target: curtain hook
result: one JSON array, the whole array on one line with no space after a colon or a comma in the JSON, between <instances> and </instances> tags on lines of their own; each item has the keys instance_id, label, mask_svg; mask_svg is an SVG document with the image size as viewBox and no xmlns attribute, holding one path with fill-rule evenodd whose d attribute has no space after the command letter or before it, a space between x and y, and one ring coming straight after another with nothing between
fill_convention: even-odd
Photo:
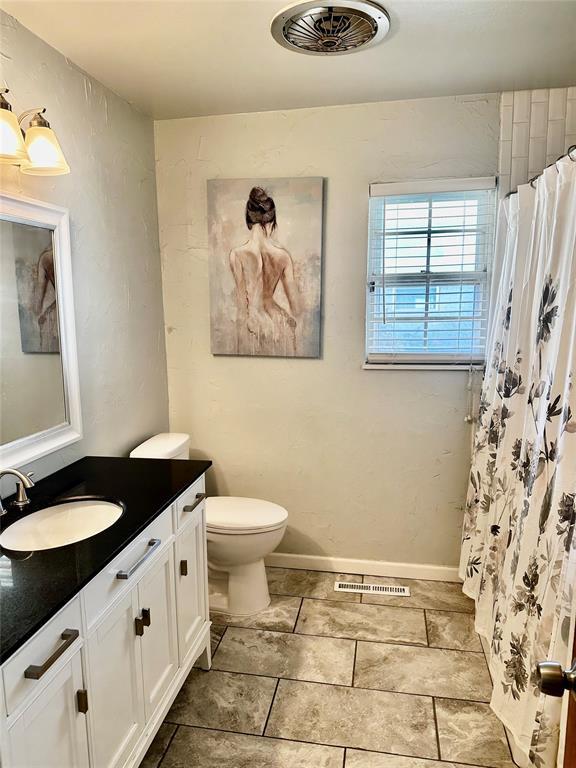
<instances>
[{"instance_id":1,"label":"curtain hook","mask_svg":"<svg viewBox=\"0 0 576 768\"><path fill-rule=\"evenodd\" d=\"M576 144L570 146L567 151L567 155L572 162L576 162L576 158L575 160L571 155L572 151L576 151Z\"/></svg>"},{"instance_id":2,"label":"curtain hook","mask_svg":"<svg viewBox=\"0 0 576 768\"><path fill-rule=\"evenodd\" d=\"M536 188L534 183L537 179L538 178L539 174L534 175L529 181L530 186L534 189Z\"/></svg>"}]
</instances>

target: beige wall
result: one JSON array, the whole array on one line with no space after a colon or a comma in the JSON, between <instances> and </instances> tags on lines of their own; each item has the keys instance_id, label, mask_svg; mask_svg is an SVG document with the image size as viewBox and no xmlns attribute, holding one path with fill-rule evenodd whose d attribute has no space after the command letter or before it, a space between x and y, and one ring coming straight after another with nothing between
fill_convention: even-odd
<instances>
[{"instance_id":1,"label":"beige wall","mask_svg":"<svg viewBox=\"0 0 576 768\"><path fill-rule=\"evenodd\" d=\"M10 100L16 113L37 106L47 106L47 116L59 138L73 172L69 176L44 178L21 175L14 167L2 166L1 191L23 195L67 207L70 212L72 260L84 435L83 440L34 464L39 477L86 454L122 454L147 436L167 428L166 367L156 205L152 123L6 14L1 14L2 76L11 88Z\"/></svg>"},{"instance_id":2,"label":"beige wall","mask_svg":"<svg viewBox=\"0 0 576 768\"><path fill-rule=\"evenodd\" d=\"M209 456L214 462L213 489L224 494L251 495L280 502L290 510L290 527L280 549L289 552L445 565L457 564L463 503L469 466L470 430L463 420L468 408L467 375L459 372L363 371L366 243L368 183L413 178L492 175L497 171L498 99L496 95L434 99L166 121L155 123L160 232L168 361L171 429L192 434L193 455ZM218 177L293 176L325 176L326 184L323 313L323 357L319 360L260 359L212 357L209 350L208 260L206 214L206 179Z\"/></svg>"}]
</instances>

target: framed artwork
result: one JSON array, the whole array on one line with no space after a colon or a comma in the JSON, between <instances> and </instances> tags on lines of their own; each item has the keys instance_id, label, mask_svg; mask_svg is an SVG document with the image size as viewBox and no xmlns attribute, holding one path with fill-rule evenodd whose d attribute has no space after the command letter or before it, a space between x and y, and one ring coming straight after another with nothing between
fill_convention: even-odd
<instances>
[{"instance_id":1,"label":"framed artwork","mask_svg":"<svg viewBox=\"0 0 576 768\"><path fill-rule=\"evenodd\" d=\"M208 215L210 258L211 350L214 355L236 355L316 358L320 356L323 200L323 178L217 179L208 181Z\"/></svg>"}]
</instances>

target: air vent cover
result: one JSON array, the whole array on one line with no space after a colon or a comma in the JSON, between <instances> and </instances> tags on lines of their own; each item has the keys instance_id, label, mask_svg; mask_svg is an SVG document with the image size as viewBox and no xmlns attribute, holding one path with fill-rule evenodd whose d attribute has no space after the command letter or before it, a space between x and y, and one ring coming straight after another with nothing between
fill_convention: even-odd
<instances>
[{"instance_id":1,"label":"air vent cover","mask_svg":"<svg viewBox=\"0 0 576 768\"><path fill-rule=\"evenodd\" d=\"M290 7L277 14L272 21L271 30L274 39L284 47L302 53L313 55L343 55L373 45L383 39L389 30L390 24L387 12L376 3L369 0L353 1L349 0L343 4L319 6L316 2L305 2Z\"/></svg>"}]
</instances>

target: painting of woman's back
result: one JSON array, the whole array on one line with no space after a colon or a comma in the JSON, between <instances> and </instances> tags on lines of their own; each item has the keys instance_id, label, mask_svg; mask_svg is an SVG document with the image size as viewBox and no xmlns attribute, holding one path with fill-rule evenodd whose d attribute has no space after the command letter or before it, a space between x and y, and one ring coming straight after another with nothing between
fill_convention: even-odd
<instances>
[{"instance_id":1,"label":"painting of woman's back","mask_svg":"<svg viewBox=\"0 0 576 768\"><path fill-rule=\"evenodd\" d=\"M322 215L322 178L297 178L292 179L239 180L209 180L208 185L209 238L211 253L210 276L211 311L211 348L213 354L232 355L299 357L320 357Z\"/></svg>"}]
</instances>

